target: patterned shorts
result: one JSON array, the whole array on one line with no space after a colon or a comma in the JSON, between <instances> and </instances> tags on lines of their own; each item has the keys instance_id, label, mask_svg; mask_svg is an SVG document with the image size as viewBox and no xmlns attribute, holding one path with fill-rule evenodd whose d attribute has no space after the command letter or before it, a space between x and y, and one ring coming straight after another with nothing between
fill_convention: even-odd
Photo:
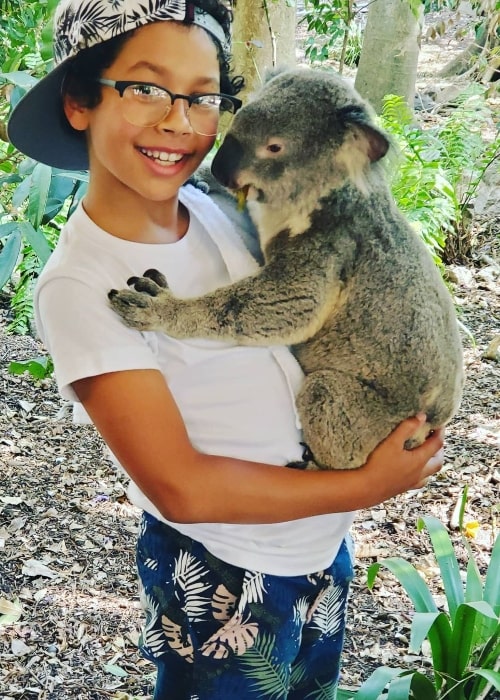
<instances>
[{"instance_id":1,"label":"patterned shorts","mask_svg":"<svg viewBox=\"0 0 500 700\"><path fill-rule=\"evenodd\" d=\"M157 666L157 679L154 700L335 700L344 635L348 588L353 575L351 554L345 541L332 565L326 570L313 574L291 577L274 576L229 565L212 555L199 543L181 534L148 514L143 514L137 548L137 562L141 586L141 600L147 616L141 642L142 653Z\"/></svg>"}]
</instances>

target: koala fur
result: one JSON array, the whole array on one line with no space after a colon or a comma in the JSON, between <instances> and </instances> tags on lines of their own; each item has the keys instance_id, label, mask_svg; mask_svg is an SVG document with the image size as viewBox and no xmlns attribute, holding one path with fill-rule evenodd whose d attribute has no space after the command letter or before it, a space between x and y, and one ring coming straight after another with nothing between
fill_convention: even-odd
<instances>
[{"instance_id":1,"label":"koala fur","mask_svg":"<svg viewBox=\"0 0 500 700\"><path fill-rule=\"evenodd\" d=\"M379 162L388 151L388 140L371 119L369 107L352 88L335 74L298 67L273 76L238 113L212 164L212 173L227 189L248 191L248 208L259 234L264 263L255 275L195 299L178 300L169 292L164 279L153 271L136 281L135 289L110 293L110 303L128 325L143 330L159 330L177 338L198 337L232 340L244 345L290 345L306 376L297 401L305 441L315 458L309 468L354 468L364 464L371 451L404 419L424 411L428 421L407 446L419 444L431 430L448 422L459 406L463 382L462 351L452 299L426 247L395 206Z\"/></svg>"}]
</instances>

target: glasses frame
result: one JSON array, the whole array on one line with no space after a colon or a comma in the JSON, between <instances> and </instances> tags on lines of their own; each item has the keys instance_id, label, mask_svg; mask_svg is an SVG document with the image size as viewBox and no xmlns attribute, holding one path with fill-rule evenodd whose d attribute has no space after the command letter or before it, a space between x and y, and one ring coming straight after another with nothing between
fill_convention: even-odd
<instances>
[{"instance_id":1,"label":"glasses frame","mask_svg":"<svg viewBox=\"0 0 500 700\"><path fill-rule=\"evenodd\" d=\"M188 108L187 115L189 120L189 110L194 103L201 97L220 97L230 101L233 106L233 115L239 110L243 104L241 100L231 95L213 92L201 93L196 93L189 95L174 93L164 87L151 82L143 81L117 81L104 78L100 78L96 80L99 84L110 87L116 90L122 99L126 88L134 86L142 86L153 87L169 95L172 103L168 109L156 123L148 126L156 126L167 116L175 101L179 99L188 101ZM197 131L192 127L195 132Z\"/></svg>"}]
</instances>

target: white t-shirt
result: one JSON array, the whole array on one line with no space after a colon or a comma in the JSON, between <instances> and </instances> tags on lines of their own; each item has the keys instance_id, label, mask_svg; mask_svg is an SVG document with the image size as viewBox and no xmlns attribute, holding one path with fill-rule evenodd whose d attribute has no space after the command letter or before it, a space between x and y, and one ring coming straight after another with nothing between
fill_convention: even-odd
<instances>
[{"instance_id":1,"label":"white t-shirt","mask_svg":"<svg viewBox=\"0 0 500 700\"><path fill-rule=\"evenodd\" d=\"M197 296L251 274L258 267L229 220L208 196L188 185L180 191L180 199L190 212L190 226L184 238L171 244L146 244L124 240L106 233L90 220L81 204L64 227L57 246L39 278L35 294L35 311L38 331L54 362L59 390L63 397L75 402L75 415L83 422L86 415L70 385L78 379L114 371L156 368L164 374L184 420L192 445L201 452L283 466L302 457L301 434L294 398L304 376L297 362L286 346L244 347L229 343L203 339L175 340L161 333L137 331L127 328L107 304L107 292L113 288L123 288L131 275L140 275L149 268L159 269L166 277L173 293L180 297ZM127 494L133 503L199 542L219 558L234 565L276 575L294 576L321 570L331 563L354 518L352 513L325 515L274 524L250 525L211 523L180 524L167 521L132 481Z\"/></svg>"}]
</instances>

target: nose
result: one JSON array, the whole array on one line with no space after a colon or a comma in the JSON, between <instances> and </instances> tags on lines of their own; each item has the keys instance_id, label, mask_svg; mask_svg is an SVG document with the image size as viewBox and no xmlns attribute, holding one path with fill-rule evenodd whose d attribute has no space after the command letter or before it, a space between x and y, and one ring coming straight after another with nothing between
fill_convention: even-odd
<instances>
[{"instance_id":1,"label":"nose","mask_svg":"<svg viewBox=\"0 0 500 700\"><path fill-rule=\"evenodd\" d=\"M188 104L186 100L177 97L174 101L169 111L156 126L159 129L163 131L170 131L180 133L188 133L193 132L188 115Z\"/></svg>"},{"instance_id":2,"label":"nose","mask_svg":"<svg viewBox=\"0 0 500 700\"><path fill-rule=\"evenodd\" d=\"M237 189L238 185L237 180L237 176L240 164L243 157L243 148L240 142L232 135L228 133L217 152L212 162L211 170L216 179L223 185L231 189Z\"/></svg>"}]
</instances>

